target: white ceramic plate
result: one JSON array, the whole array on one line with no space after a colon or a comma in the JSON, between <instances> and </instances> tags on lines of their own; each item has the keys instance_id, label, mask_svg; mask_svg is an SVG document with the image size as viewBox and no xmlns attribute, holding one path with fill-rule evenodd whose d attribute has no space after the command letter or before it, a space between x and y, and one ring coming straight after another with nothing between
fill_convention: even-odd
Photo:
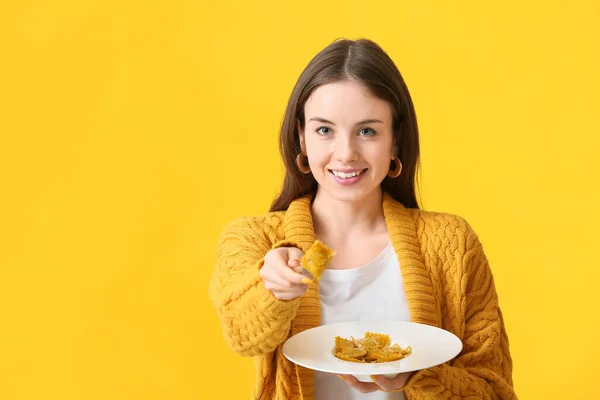
<instances>
[{"instance_id":1,"label":"white ceramic plate","mask_svg":"<svg viewBox=\"0 0 600 400\"><path fill-rule=\"evenodd\" d=\"M371 321L363 320L325 325L306 330L291 337L284 343L283 350L284 356L294 363L313 370L338 374L347 374L355 376L361 382L372 382L370 375L383 375L391 379L399 373L421 370L441 364L450 360L459 354L462 349L462 343L458 337L448 331L427 325L415 323L389 320L375 320ZM333 355L335 336L361 338L369 331L377 333L389 334L392 344L398 344L403 348L411 346L413 354L401 360L381 363L367 363L349 362L337 358Z\"/></svg>"}]
</instances>

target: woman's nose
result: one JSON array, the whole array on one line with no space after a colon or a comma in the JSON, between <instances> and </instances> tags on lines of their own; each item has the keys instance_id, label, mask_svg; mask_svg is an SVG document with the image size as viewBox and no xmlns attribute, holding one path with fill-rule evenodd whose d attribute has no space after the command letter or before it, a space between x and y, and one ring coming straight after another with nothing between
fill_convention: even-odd
<instances>
[{"instance_id":1,"label":"woman's nose","mask_svg":"<svg viewBox=\"0 0 600 400\"><path fill-rule=\"evenodd\" d=\"M354 161L358 158L358 153L355 142L350 138L345 138L341 137L336 139L335 148L335 157L338 161L346 163Z\"/></svg>"}]
</instances>

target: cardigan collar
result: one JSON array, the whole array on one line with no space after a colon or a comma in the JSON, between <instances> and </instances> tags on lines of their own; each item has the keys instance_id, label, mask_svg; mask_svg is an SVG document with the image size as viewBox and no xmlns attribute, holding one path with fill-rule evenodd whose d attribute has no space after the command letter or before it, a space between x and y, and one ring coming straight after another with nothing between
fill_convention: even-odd
<instances>
[{"instance_id":1,"label":"cardigan collar","mask_svg":"<svg viewBox=\"0 0 600 400\"><path fill-rule=\"evenodd\" d=\"M410 210L394 199L385 191L382 200L385 221L394 249L399 261L412 320L414 322L437 326L441 326L438 307L436 304L430 272L430 266L426 265L420 249L421 245ZM285 239L295 243L303 251L307 250L316 239L311 211L313 193L292 201L285 215L284 223Z\"/></svg>"}]
</instances>

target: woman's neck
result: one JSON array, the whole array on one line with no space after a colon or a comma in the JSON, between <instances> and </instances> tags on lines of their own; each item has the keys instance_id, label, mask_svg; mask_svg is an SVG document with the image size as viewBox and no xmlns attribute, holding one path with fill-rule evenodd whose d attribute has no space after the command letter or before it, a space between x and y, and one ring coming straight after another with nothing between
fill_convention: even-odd
<instances>
[{"instance_id":1,"label":"woman's neck","mask_svg":"<svg viewBox=\"0 0 600 400\"><path fill-rule=\"evenodd\" d=\"M316 236L329 239L337 242L341 241L345 242L346 238L378 233L382 232L387 230L383 212L382 199L383 194L381 188L356 201L344 201L334 198L330 194L323 190L317 190L311 209L313 218L313 223Z\"/></svg>"}]
</instances>

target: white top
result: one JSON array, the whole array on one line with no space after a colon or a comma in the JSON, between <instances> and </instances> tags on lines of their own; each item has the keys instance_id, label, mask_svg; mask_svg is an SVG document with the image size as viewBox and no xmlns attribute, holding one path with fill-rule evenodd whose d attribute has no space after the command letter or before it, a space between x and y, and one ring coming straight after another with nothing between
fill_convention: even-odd
<instances>
[{"instance_id":1,"label":"white top","mask_svg":"<svg viewBox=\"0 0 600 400\"><path fill-rule=\"evenodd\" d=\"M411 321L410 314L398 260L390 243L378 256L362 267L344 270L337 270L327 269L323 271L319 283L321 311L321 325L332 323L370 319L391 319L401 321ZM381 391L363 394L352 388L338 376L334 374L315 371L315 400L406 400L404 392L394 392L388 393Z\"/></svg>"}]
</instances>

